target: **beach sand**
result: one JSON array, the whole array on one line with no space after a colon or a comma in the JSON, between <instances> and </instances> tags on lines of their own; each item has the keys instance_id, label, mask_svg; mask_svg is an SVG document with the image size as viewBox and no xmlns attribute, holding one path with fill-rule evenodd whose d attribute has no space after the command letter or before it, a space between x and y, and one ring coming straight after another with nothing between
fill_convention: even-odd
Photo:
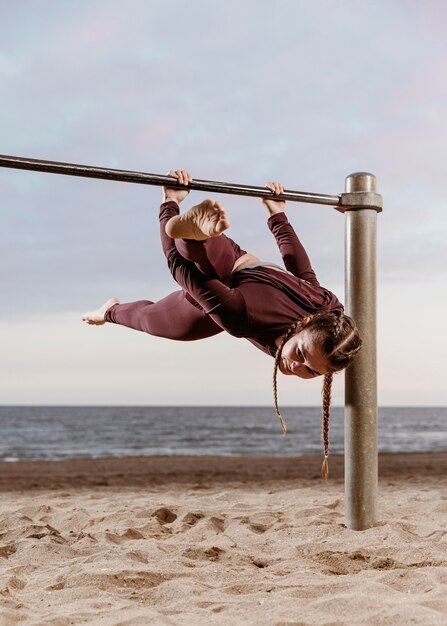
<instances>
[{"instance_id":1,"label":"beach sand","mask_svg":"<svg viewBox=\"0 0 447 626\"><path fill-rule=\"evenodd\" d=\"M343 458L331 455L329 481L320 479L321 457L281 458L179 457L136 457L116 459L0 463L0 624L51 625L89 624L106 625L300 625L447 625L447 453L380 454L379 509L377 526L359 533L344 527Z\"/></svg>"}]
</instances>

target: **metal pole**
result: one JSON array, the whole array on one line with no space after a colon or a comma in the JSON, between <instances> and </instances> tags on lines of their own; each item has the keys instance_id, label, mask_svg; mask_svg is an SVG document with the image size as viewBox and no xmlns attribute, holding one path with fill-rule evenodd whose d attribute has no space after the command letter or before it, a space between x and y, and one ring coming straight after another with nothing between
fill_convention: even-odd
<instances>
[{"instance_id":1,"label":"metal pole","mask_svg":"<svg viewBox=\"0 0 447 626\"><path fill-rule=\"evenodd\" d=\"M351 206L344 209L346 217L346 260L345 264L346 310L356 321L363 339L363 347L353 364L346 370L345 411L345 507L346 527L355 530L364 530L373 526L376 521L378 493L378 461L377 438L378 433L376 359L376 232L377 212L382 210L381 198L376 192L376 179L372 174L361 172L347 176L344 203ZM381 199L373 207L373 199Z\"/></svg>"},{"instance_id":2,"label":"metal pole","mask_svg":"<svg viewBox=\"0 0 447 626\"><path fill-rule=\"evenodd\" d=\"M133 171L112 169L28 158L0 155L0 167L28 170L118 181L161 186L168 185L172 187L185 188L179 184L176 179L168 176ZM267 188L261 187L194 179L187 187L192 190L206 191L236 195L260 197L270 197L275 195L275 199L326 205L337 207L341 205L341 196L287 190L281 195L277 196Z\"/></svg>"}]
</instances>

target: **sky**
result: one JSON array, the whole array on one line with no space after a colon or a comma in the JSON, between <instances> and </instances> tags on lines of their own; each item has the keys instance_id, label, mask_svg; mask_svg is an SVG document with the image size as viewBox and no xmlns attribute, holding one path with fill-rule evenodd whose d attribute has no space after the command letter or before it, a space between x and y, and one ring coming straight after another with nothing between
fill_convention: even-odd
<instances>
[{"instance_id":1,"label":"sky","mask_svg":"<svg viewBox=\"0 0 447 626\"><path fill-rule=\"evenodd\" d=\"M0 76L1 126L0 153L163 174L176 168L188 169L195 178L263 186L274 179L291 189L331 194L342 193L346 176L359 170L375 173L385 209L378 216L378 396L380 405L446 405L445 377L447 346L445 325L447 264L445 179L447 142L447 4L443 1L409 2L405 0L228 0L219 4L201 0L78 0L0 1ZM114 295L124 302L159 299L178 288L169 273L159 244L157 218L162 189L155 187L0 169L0 339L0 404L199 405L270 405L273 401L271 382L273 360L247 342L224 333L198 342L172 342L111 324L93 328L82 323L81 316ZM321 283L344 300L344 216L331 207L288 203L285 210L308 252ZM281 257L266 223L267 214L260 200L215 194L231 215L230 236L261 259L281 263ZM307 381L279 374L279 406L320 405L322 380ZM343 373L335 377L333 403L343 405ZM186 208L208 196L192 191L182 206Z\"/></svg>"}]
</instances>

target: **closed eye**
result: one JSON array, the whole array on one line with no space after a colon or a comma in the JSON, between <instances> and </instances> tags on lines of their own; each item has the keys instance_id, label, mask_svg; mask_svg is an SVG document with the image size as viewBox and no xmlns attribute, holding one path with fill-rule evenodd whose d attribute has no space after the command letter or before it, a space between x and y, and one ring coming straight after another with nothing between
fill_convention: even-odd
<instances>
[{"instance_id":1,"label":"closed eye","mask_svg":"<svg viewBox=\"0 0 447 626\"><path fill-rule=\"evenodd\" d=\"M314 376L320 376L322 375L314 370L313 370L307 366L306 365L306 369ZM302 352L300 349L299 352L303 361L306 360L306 355L304 352L304 347Z\"/></svg>"},{"instance_id":2,"label":"closed eye","mask_svg":"<svg viewBox=\"0 0 447 626\"><path fill-rule=\"evenodd\" d=\"M298 348L297 349L297 355L299 359L303 362L305 361L305 358L302 351ZM306 366L306 370L313 376L318 376L319 374L310 368L311 367Z\"/></svg>"},{"instance_id":3,"label":"closed eye","mask_svg":"<svg viewBox=\"0 0 447 626\"><path fill-rule=\"evenodd\" d=\"M311 369L312 368L307 367L308 372L313 376L320 376L320 374Z\"/></svg>"}]
</instances>

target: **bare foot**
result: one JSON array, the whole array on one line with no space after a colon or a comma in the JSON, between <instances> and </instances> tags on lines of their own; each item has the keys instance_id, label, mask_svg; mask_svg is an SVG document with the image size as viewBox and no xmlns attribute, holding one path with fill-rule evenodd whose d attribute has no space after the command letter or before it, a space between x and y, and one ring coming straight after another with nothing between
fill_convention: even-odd
<instances>
[{"instance_id":1,"label":"bare foot","mask_svg":"<svg viewBox=\"0 0 447 626\"><path fill-rule=\"evenodd\" d=\"M99 308L93 311L88 312L83 315L82 320L88 324L95 325L102 325L106 323L104 318L106 313L109 308L115 304L119 304L120 300L117 298L112 298L107 301Z\"/></svg>"},{"instance_id":2,"label":"bare foot","mask_svg":"<svg viewBox=\"0 0 447 626\"><path fill-rule=\"evenodd\" d=\"M207 199L192 208L184 214L172 217L167 223L165 228L166 234L172 238L192 239L201 241L221 235L230 225L229 219L226 211L219 202Z\"/></svg>"}]
</instances>

